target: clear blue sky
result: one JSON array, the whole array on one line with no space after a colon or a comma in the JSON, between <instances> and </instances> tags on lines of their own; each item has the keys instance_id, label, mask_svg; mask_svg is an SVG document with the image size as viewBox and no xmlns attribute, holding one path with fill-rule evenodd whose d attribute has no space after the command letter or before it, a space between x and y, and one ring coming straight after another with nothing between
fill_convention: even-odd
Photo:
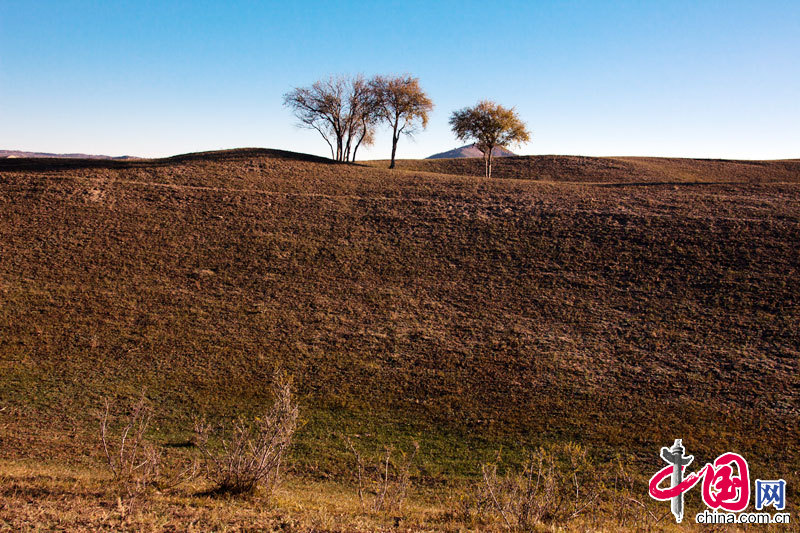
<instances>
[{"instance_id":1,"label":"clear blue sky","mask_svg":"<svg viewBox=\"0 0 800 533\"><path fill-rule=\"evenodd\" d=\"M454 2L390 2L144 1L0 0L0 149L160 156L208 149L259 146L328 155L328 148L316 132L300 129L282 102L284 92L332 74L412 73L436 103L429 128L413 141L401 140L398 157L423 157L458 145L446 124L451 111L487 98L515 108L534 133L532 141L517 151L526 154L644 155L741 158L800 158L800 1L604 1ZM391 149L388 135L382 134L364 157L387 158Z\"/></svg>"}]
</instances>

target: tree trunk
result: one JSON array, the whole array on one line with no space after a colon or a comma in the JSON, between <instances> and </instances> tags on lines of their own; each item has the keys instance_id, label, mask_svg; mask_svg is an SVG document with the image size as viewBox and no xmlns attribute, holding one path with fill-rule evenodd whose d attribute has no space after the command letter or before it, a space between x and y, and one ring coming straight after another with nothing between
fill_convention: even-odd
<instances>
[{"instance_id":1,"label":"tree trunk","mask_svg":"<svg viewBox=\"0 0 800 533\"><path fill-rule=\"evenodd\" d=\"M359 147L366 135L367 130L366 129L366 124L364 124L362 132L357 141L353 149L352 160L354 162L356 161L356 157L357 151Z\"/></svg>"},{"instance_id":2,"label":"tree trunk","mask_svg":"<svg viewBox=\"0 0 800 533\"><path fill-rule=\"evenodd\" d=\"M397 124L396 120L393 125L392 143L391 160L389 168L391 169L395 168L395 163L396 149L398 141Z\"/></svg>"},{"instance_id":3,"label":"tree trunk","mask_svg":"<svg viewBox=\"0 0 800 533\"><path fill-rule=\"evenodd\" d=\"M487 174L487 178L491 178L492 170L492 157L493 147L490 147L488 153L488 163Z\"/></svg>"},{"instance_id":4,"label":"tree trunk","mask_svg":"<svg viewBox=\"0 0 800 533\"><path fill-rule=\"evenodd\" d=\"M348 132L344 150L343 157L343 161L348 162L350 161L350 157L352 138L352 126Z\"/></svg>"}]
</instances>

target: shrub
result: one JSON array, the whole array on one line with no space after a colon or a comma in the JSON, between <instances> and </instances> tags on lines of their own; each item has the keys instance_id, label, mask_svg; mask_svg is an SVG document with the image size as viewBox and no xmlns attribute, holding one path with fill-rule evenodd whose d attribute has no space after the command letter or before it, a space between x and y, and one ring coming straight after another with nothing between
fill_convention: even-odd
<instances>
[{"instance_id":1,"label":"shrub","mask_svg":"<svg viewBox=\"0 0 800 533\"><path fill-rule=\"evenodd\" d=\"M401 449L395 457L395 449L391 446L385 446L381 459L372 464L364 459L349 437L342 437L349 451L353 454L358 485L358 495L363 510L375 512L398 510L404 502L411 484L410 471L419 449L418 443L413 441L414 451L406 452Z\"/></svg>"},{"instance_id":2,"label":"shrub","mask_svg":"<svg viewBox=\"0 0 800 533\"><path fill-rule=\"evenodd\" d=\"M531 454L521 471L511 472L499 477L497 463L482 465L484 498L501 517L509 528L516 531L533 531L537 524L563 524L590 510L594 511L603 488L597 469L590 461L584 449L576 444L564 444L538 450Z\"/></svg>"},{"instance_id":3,"label":"shrub","mask_svg":"<svg viewBox=\"0 0 800 533\"><path fill-rule=\"evenodd\" d=\"M107 398L100 426L100 436L107 464L118 487L130 496L141 493L149 486L156 484L160 473L161 463L161 455L158 449L144 437L152 416L152 411L143 393L140 399L131 410L127 423L122 429L117 437L113 437L110 433L109 427L111 423L111 402Z\"/></svg>"},{"instance_id":4,"label":"shrub","mask_svg":"<svg viewBox=\"0 0 800 533\"><path fill-rule=\"evenodd\" d=\"M234 424L231 435L227 436L221 427L214 431L205 423L199 422L194 426L197 438L196 443L204 459L205 474L215 485L211 492L217 494L245 494L252 493L261 485L270 493L277 487L280 481L280 469L285 453L289 446L297 424L298 408L294 401L290 383L283 379L278 379L274 388L275 401L262 417L250 421L240 418ZM218 437L221 442L221 448L216 450L210 448L209 441L212 436Z\"/></svg>"},{"instance_id":5,"label":"shrub","mask_svg":"<svg viewBox=\"0 0 800 533\"><path fill-rule=\"evenodd\" d=\"M671 514L668 505L666 511L661 517L657 517L649 507L641 500L639 495L646 492L646 488L643 484L638 487L631 469L622 458L618 457L609 464L614 474L613 484L608 489L609 495L607 499L611 510L610 521L620 528L630 528L637 531L651 531L665 517ZM633 459L629 457L627 464L633 463Z\"/></svg>"}]
</instances>

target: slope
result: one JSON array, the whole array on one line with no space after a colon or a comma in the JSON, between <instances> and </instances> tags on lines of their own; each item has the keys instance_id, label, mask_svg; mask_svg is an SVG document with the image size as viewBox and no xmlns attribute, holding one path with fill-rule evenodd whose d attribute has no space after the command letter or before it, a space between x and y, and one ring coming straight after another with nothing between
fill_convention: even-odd
<instances>
[{"instance_id":1,"label":"slope","mask_svg":"<svg viewBox=\"0 0 800 533\"><path fill-rule=\"evenodd\" d=\"M498 158L493 165L493 176L497 178L527 179L549 181L634 183L711 181L724 182L772 182L781 181L796 182L800 173L800 160L785 160L763 161L663 158L651 157L598 157L545 155L547 156L521 156ZM398 168L458 175L482 176L484 171L482 160L459 158L449 159L401 160L397 162ZM383 162L375 162L379 167Z\"/></svg>"},{"instance_id":2,"label":"slope","mask_svg":"<svg viewBox=\"0 0 800 533\"><path fill-rule=\"evenodd\" d=\"M376 435L376 439L421 439L425 474L432 479L471 474L502 445L512 456L524 446L563 440L582 441L599 454L632 453L650 467L658 466L657 448L679 436L698 455L709 459L724 450L738 451L776 475L788 475L800 466L798 397L800 218L796 163L783 162L733 184L726 162L691 166L694 184L662 183L654 176L684 163L659 160L618 160L644 170L581 170L575 157L553 162L563 183L492 179L346 165L299 154L250 149L144 161L12 160L0 162L0 384L3 391L2 456L52 458L53 452L81 455L105 395L129 401L143 388L159 408L163 439L185 438L197 413L220 418L255 411L268 399L268 384L276 366L294 375L306 418L295 454L313 471L335 473L345 468L336 450L336 431ZM700 183L704 167L712 180Z\"/></svg>"}]
</instances>

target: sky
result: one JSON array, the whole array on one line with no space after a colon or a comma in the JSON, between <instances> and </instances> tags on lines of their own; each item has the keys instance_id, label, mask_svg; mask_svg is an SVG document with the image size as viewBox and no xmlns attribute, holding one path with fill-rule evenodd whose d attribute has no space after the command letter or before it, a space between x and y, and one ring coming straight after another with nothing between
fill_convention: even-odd
<instances>
[{"instance_id":1,"label":"sky","mask_svg":"<svg viewBox=\"0 0 800 533\"><path fill-rule=\"evenodd\" d=\"M301 128L281 99L288 90L336 74L412 74L435 103L427 130L399 142L398 158L420 158L459 146L447 123L451 112L487 98L515 109L533 135L531 142L515 149L519 154L636 155L745 159L800 158L800 1L672 0L603 1L449 2L369 2L168 1L0 0L0 149L157 157L197 151L242 147L266 147L330 156L329 149L318 133ZM384 127L371 148L359 152L359 159L388 159L392 140Z\"/></svg>"}]
</instances>

